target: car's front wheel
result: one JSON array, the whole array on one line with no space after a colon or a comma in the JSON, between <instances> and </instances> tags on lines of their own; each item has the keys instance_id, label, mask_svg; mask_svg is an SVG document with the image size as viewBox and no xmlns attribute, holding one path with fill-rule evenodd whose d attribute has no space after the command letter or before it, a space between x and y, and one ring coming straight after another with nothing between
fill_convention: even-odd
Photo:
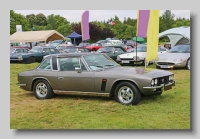
<instances>
[{"instance_id":1,"label":"car's front wheel","mask_svg":"<svg viewBox=\"0 0 200 139\"><path fill-rule=\"evenodd\" d=\"M42 79L37 80L34 84L33 89L34 94L37 99L49 99L54 97L54 93L51 87L47 81Z\"/></svg>"},{"instance_id":2,"label":"car's front wheel","mask_svg":"<svg viewBox=\"0 0 200 139\"><path fill-rule=\"evenodd\" d=\"M190 57L187 61L186 65L186 69L190 70Z\"/></svg>"},{"instance_id":3,"label":"car's front wheel","mask_svg":"<svg viewBox=\"0 0 200 139\"><path fill-rule=\"evenodd\" d=\"M128 82L121 82L121 84L120 82L116 88L115 93L115 97L116 101L117 101L124 105L128 105L132 104L133 105L137 105L139 102L141 98L141 94L137 87L132 83Z\"/></svg>"}]
</instances>

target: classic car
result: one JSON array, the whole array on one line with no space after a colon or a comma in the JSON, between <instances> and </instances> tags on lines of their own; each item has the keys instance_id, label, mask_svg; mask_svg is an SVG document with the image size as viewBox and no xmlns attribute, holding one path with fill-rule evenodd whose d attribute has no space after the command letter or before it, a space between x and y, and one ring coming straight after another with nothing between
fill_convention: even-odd
<instances>
[{"instance_id":1,"label":"classic car","mask_svg":"<svg viewBox=\"0 0 200 139\"><path fill-rule=\"evenodd\" d=\"M166 53L160 54L158 55L158 59L155 60L156 67L159 68L167 69L180 68L185 68L190 70L190 45L189 43L187 44L183 44L174 46L172 49L168 50L168 52Z\"/></svg>"},{"instance_id":2,"label":"classic car","mask_svg":"<svg viewBox=\"0 0 200 139\"><path fill-rule=\"evenodd\" d=\"M44 56L51 54L55 54L60 52L59 51L53 48L51 48L44 46L40 47L42 46L37 46L33 47L28 53L21 53L18 57L20 62L23 63L29 64L32 63L37 62L41 62Z\"/></svg>"},{"instance_id":3,"label":"classic car","mask_svg":"<svg viewBox=\"0 0 200 139\"><path fill-rule=\"evenodd\" d=\"M70 47L74 47L73 44L61 44L55 48L61 53L63 53L65 49L69 48Z\"/></svg>"},{"instance_id":4,"label":"classic car","mask_svg":"<svg viewBox=\"0 0 200 139\"><path fill-rule=\"evenodd\" d=\"M98 49L103 47L102 44L98 43L93 43L85 47L86 48L90 51L97 51Z\"/></svg>"},{"instance_id":5,"label":"classic car","mask_svg":"<svg viewBox=\"0 0 200 139\"><path fill-rule=\"evenodd\" d=\"M29 50L28 48L20 48L10 47L10 60L11 64L13 62L20 62L19 56L22 54L25 54L23 53L27 54Z\"/></svg>"},{"instance_id":6,"label":"classic car","mask_svg":"<svg viewBox=\"0 0 200 139\"><path fill-rule=\"evenodd\" d=\"M110 97L114 97L119 103L126 105L137 105L143 95L161 95L164 90L168 90L172 88L175 84L174 78L174 74L171 72L159 69L154 69L126 67L121 66L105 54L101 53L62 53L58 54L49 55L45 56L42 62L34 69L25 71L18 73L18 81L17 85L23 89L27 91L33 92L37 99L48 99L53 98L56 93L88 93L106 95Z\"/></svg>"},{"instance_id":7,"label":"classic car","mask_svg":"<svg viewBox=\"0 0 200 139\"><path fill-rule=\"evenodd\" d=\"M71 47L67 47L67 48L63 50L63 53L75 53L86 52L90 52L88 49L82 46L75 46Z\"/></svg>"},{"instance_id":8,"label":"classic car","mask_svg":"<svg viewBox=\"0 0 200 139\"><path fill-rule=\"evenodd\" d=\"M137 46L137 50L136 49L132 52L126 53L127 54L122 54L117 56L117 60L116 61L121 64L123 65L124 64L136 64L145 65L145 59L147 55L147 45L145 44L141 44ZM160 47L162 46L158 46L158 55L159 53L163 53L167 52L167 50L163 48ZM148 63L152 63L154 62L153 60ZM136 52L136 50L137 51L137 55Z\"/></svg>"},{"instance_id":9,"label":"classic car","mask_svg":"<svg viewBox=\"0 0 200 139\"><path fill-rule=\"evenodd\" d=\"M117 46L113 45L114 46L110 45L112 46L105 46L101 48L100 48L95 52L98 53L105 53L111 58L116 61L118 55L123 54L128 52L121 46Z\"/></svg>"}]
</instances>

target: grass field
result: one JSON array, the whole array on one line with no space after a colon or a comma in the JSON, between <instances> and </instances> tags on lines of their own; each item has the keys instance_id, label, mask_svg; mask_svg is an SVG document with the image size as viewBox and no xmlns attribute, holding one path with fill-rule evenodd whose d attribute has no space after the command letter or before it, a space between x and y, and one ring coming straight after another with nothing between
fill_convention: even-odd
<instances>
[{"instance_id":1,"label":"grass field","mask_svg":"<svg viewBox=\"0 0 200 139\"><path fill-rule=\"evenodd\" d=\"M171 90L166 91L160 96L143 97L137 106L128 106L122 105L114 100L113 98L109 98L105 96L64 94L58 94L55 98L47 100L37 100L31 92L27 92L21 89L16 85L17 81L17 74L22 71L32 69L38 65L38 62L33 64L10 64L10 128L13 129L190 129L190 71L182 69L176 70L169 70L175 74L176 86ZM151 65L147 68L155 68L155 65Z\"/></svg>"}]
</instances>

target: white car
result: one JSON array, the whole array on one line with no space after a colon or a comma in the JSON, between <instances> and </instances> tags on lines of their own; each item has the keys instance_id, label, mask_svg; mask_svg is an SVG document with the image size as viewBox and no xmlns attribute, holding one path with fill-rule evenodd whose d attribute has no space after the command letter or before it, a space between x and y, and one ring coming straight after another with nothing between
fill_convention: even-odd
<instances>
[{"instance_id":1,"label":"white car","mask_svg":"<svg viewBox=\"0 0 200 139\"><path fill-rule=\"evenodd\" d=\"M137 64L145 65L145 59L147 55L147 48L146 44L141 44L137 46L137 60L136 58L136 51L124 54L119 55L118 54L117 59L116 61L121 64L136 64L136 59L137 61ZM158 46L158 54L162 53L166 53L167 51L168 50L161 46ZM153 63L153 61L148 62L151 63Z\"/></svg>"}]
</instances>

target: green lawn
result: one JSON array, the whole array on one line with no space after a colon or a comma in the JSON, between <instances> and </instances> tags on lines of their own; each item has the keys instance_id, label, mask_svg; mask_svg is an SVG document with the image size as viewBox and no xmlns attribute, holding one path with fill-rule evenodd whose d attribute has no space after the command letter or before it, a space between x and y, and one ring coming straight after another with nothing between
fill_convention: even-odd
<instances>
[{"instance_id":1,"label":"green lawn","mask_svg":"<svg viewBox=\"0 0 200 139\"><path fill-rule=\"evenodd\" d=\"M160 96L143 97L137 106L126 106L116 102L113 98L109 98L105 96L85 95L63 94L56 95L55 98L47 100L37 100L31 92L27 92L21 89L16 85L17 81L17 74L22 71L32 69L38 65L38 63L32 64L10 64L10 128L13 129L190 129L190 71L182 69L176 70L169 70L175 74L176 86L172 90L166 91ZM151 65L147 68L155 68L155 65Z\"/></svg>"}]
</instances>

